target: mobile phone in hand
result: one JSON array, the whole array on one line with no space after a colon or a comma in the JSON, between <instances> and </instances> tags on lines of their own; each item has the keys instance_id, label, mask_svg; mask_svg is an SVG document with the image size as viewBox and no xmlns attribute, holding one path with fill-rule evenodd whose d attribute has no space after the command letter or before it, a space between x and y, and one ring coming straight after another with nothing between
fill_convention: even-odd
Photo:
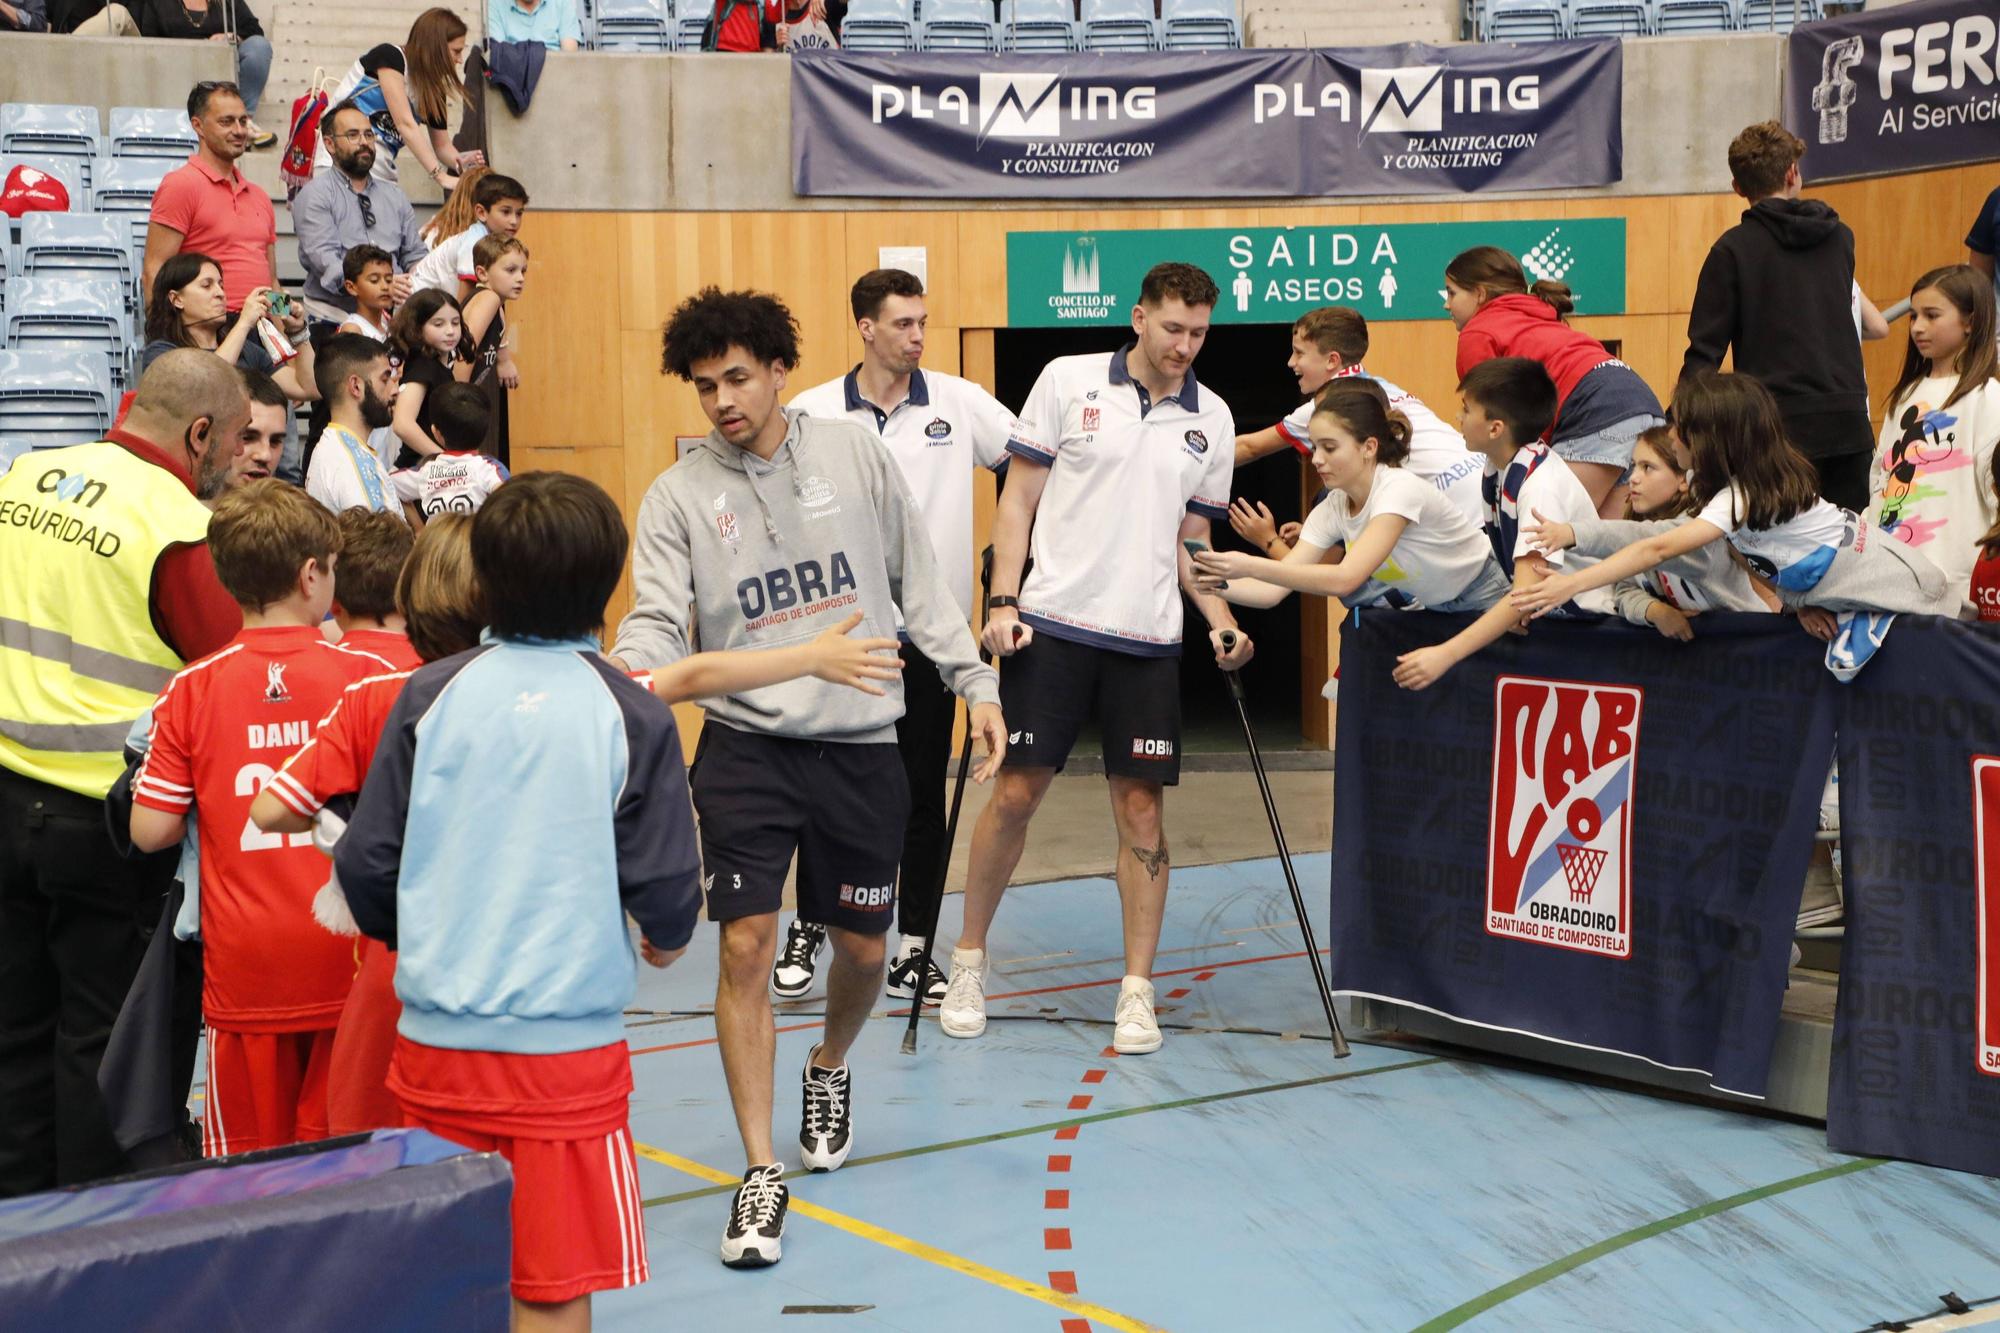
<instances>
[{"instance_id":1,"label":"mobile phone in hand","mask_svg":"<svg viewBox=\"0 0 2000 1333\"><path fill-rule=\"evenodd\" d=\"M1191 559L1209 550L1208 544L1197 539L1182 539L1182 544ZM1224 581L1217 584L1216 591L1228 588L1228 583Z\"/></svg>"}]
</instances>

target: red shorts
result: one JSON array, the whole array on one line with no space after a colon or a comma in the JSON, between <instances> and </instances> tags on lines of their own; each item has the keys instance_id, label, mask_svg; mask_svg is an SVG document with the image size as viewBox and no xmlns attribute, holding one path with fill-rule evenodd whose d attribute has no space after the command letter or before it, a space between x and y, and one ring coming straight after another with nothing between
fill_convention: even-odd
<instances>
[{"instance_id":1,"label":"red shorts","mask_svg":"<svg viewBox=\"0 0 2000 1333\"><path fill-rule=\"evenodd\" d=\"M215 1157L328 1138L327 1091L329 1065L334 1033L332 1029L284 1033L244 1033L210 1029L206 1033L207 1064L203 1122L203 1155Z\"/></svg>"},{"instance_id":2,"label":"red shorts","mask_svg":"<svg viewBox=\"0 0 2000 1333\"><path fill-rule=\"evenodd\" d=\"M520 1300L551 1304L647 1281L649 1273L635 1155L626 1119L631 1083L629 1049L623 1041L593 1050L553 1055L522 1055L432 1048L398 1037L388 1083L404 1107L406 1122L472 1149L499 1152L514 1168L512 1294Z\"/></svg>"},{"instance_id":3,"label":"red shorts","mask_svg":"<svg viewBox=\"0 0 2000 1333\"><path fill-rule=\"evenodd\" d=\"M387 1077L396 1041L401 1004L394 990L395 953L371 938L360 943L360 968L350 989L336 1029L328 1079L328 1117L330 1134L337 1136L403 1125L402 1106L387 1087Z\"/></svg>"}]
</instances>

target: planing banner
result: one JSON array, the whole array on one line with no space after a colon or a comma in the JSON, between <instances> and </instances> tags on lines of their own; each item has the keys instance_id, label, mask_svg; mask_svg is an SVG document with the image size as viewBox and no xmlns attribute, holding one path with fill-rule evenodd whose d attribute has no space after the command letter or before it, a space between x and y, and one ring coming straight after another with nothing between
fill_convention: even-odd
<instances>
[{"instance_id":1,"label":"planing banner","mask_svg":"<svg viewBox=\"0 0 2000 1333\"><path fill-rule=\"evenodd\" d=\"M1182 53L1075 53L1052 55L909 54L886 57L831 51L795 52L791 65L793 184L798 195L952 198L1280 198L1588 187L1622 177L1622 49L1615 39L1525 46L1469 45Z\"/></svg>"},{"instance_id":2,"label":"planing banner","mask_svg":"<svg viewBox=\"0 0 2000 1333\"><path fill-rule=\"evenodd\" d=\"M1911 3L1799 25L1788 38L1784 103L1786 124L1808 145L1800 170L1808 182L2000 159L2000 13L1992 0L1917 0Z\"/></svg>"}]
</instances>

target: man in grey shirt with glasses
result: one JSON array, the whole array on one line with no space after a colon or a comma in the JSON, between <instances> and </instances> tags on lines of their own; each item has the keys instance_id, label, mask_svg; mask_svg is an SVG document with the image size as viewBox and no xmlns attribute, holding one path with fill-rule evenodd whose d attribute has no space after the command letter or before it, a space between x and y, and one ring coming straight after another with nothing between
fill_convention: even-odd
<instances>
[{"instance_id":1,"label":"man in grey shirt with glasses","mask_svg":"<svg viewBox=\"0 0 2000 1333\"><path fill-rule=\"evenodd\" d=\"M370 178L380 148L366 113L345 101L331 109L321 122L334 170L320 172L298 191L291 204L301 264L307 276L304 287L308 316L314 324L338 325L356 306L343 289L343 261L349 248L371 243L391 255L398 270L393 289L398 302L409 295L408 271L427 255L411 203L398 186Z\"/></svg>"}]
</instances>

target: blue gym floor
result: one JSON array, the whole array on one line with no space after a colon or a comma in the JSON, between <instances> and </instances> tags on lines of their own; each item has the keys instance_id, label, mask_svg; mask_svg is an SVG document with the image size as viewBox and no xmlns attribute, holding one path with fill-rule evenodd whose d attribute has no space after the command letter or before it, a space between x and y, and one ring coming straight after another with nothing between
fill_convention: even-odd
<instances>
[{"instance_id":1,"label":"blue gym floor","mask_svg":"<svg viewBox=\"0 0 2000 1333\"><path fill-rule=\"evenodd\" d=\"M1135 1330L1855 1330L1936 1310L1946 1290L1975 1301L2000 1294L2000 1181L1828 1152L1821 1129L1411 1049L1356 1043L1351 1059L1334 1061L1293 913L1274 860L1175 870L1156 981L1167 1044L1150 1057L1113 1056L1108 1022L1120 975L1115 888L1103 878L1013 888L996 927L987 1034L974 1042L948 1039L927 1018L915 1057L898 1052L905 1023L886 996L852 1057L857 1148L839 1173L788 1176L793 1195L782 1264L752 1273L724 1269L715 1251L742 1159L713 1039L714 930L702 927L688 956L664 974L643 967L629 1033L636 1085L632 1109L653 1276L645 1286L596 1297L599 1329L1013 1331ZM816 1038L819 993L779 1007L776 1142L796 1164L797 1070ZM1326 854L1297 858L1309 901L1323 903L1330 866ZM954 938L961 898L946 898L942 939Z\"/></svg>"}]
</instances>

